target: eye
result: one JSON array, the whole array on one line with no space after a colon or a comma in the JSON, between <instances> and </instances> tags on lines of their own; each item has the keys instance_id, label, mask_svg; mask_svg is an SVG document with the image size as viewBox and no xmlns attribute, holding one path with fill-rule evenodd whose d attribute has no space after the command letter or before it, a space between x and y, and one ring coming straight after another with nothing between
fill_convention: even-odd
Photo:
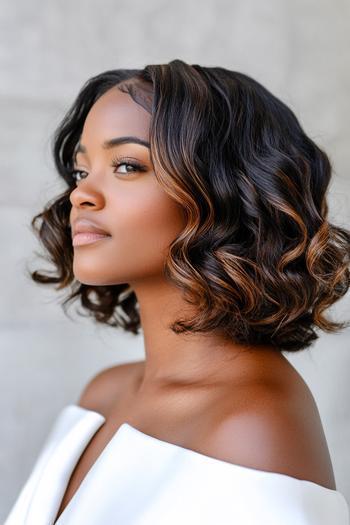
<instances>
[{"instance_id":1,"label":"eye","mask_svg":"<svg viewBox=\"0 0 350 525\"><path fill-rule=\"evenodd\" d=\"M121 166L125 167L125 171L114 171L114 173L118 173L124 175L130 174L138 172L143 172L147 171L147 167L140 164L133 159L127 158L116 157L112 159L111 167L116 169ZM80 177L84 172L87 176L87 172L83 170L74 169L69 173L75 182L79 182L81 179Z\"/></svg>"},{"instance_id":2,"label":"eye","mask_svg":"<svg viewBox=\"0 0 350 525\"><path fill-rule=\"evenodd\" d=\"M73 178L75 182L79 182L80 179L77 178L79 177L81 173L86 173L85 171L81 170L73 170L70 172L70 176Z\"/></svg>"},{"instance_id":3,"label":"eye","mask_svg":"<svg viewBox=\"0 0 350 525\"><path fill-rule=\"evenodd\" d=\"M139 171L142 172L147 171L147 168L139 163L135 161L135 159L123 157L113 157L111 167L115 168L119 168L121 166L125 166L126 171L118 172L114 172L117 173L126 174L130 173L134 173ZM131 168L131 170L128 170L127 167Z\"/></svg>"}]
</instances>

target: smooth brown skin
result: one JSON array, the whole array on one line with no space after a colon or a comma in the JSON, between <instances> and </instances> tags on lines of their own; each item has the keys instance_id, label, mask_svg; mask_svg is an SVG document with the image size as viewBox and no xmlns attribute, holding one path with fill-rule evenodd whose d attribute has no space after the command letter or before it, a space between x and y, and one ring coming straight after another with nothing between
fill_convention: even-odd
<instances>
[{"instance_id":1,"label":"smooth brown skin","mask_svg":"<svg viewBox=\"0 0 350 525\"><path fill-rule=\"evenodd\" d=\"M312 481L330 489L336 489L331 460L317 405L307 385L285 356L269 347L250 347L223 340L211 334L175 335L166 325L179 314L191 312L180 291L163 280L162 267L167 247L182 229L184 222L182 211L160 186L153 172L148 148L134 144L119 145L110 151L102 150L101 143L112 137L132 135L149 141L150 114L128 95L113 87L94 104L85 121L81 142L87 149L88 155L78 154L75 168L87 173L71 194L71 221L82 215L96 219L113 237L92 244L74 247L74 272L76 279L83 283L99 285L129 283L138 297L145 350L145 361L114 366L99 373L88 383L80 397L79 405L103 414L107 420L93 436L74 469L57 515L56 520L71 500L85 476L122 423L126 422L145 433L161 439L231 463L267 471L283 473L296 478ZM110 164L115 153L136 159L148 168L146 172L125 174L126 166L119 166L117 174Z\"/></svg>"}]
</instances>

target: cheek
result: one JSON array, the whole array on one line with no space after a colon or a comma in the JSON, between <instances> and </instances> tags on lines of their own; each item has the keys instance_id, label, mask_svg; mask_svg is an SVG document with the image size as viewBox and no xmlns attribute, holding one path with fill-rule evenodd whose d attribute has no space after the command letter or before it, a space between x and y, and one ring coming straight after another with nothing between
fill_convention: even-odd
<instances>
[{"instance_id":1,"label":"cheek","mask_svg":"<svg viewBox=\"0 0 350 525\"><path fill-rule=\"evenodd\" d=\"M119 206L119 210L116 214L112 233L116 244L120 246L125 257L139 255L151 261L160 263L164 258L169 245L182 230L184 226L184 217L183 212L179 205L175 202L159 187L149 188L144 192L135 192L124 197Z\"/></svg>"}]
</instances>

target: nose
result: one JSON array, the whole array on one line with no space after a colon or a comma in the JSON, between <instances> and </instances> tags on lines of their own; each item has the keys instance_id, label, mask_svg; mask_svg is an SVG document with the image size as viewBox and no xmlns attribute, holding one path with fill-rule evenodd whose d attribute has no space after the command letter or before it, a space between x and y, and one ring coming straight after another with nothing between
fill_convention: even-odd
<instances>
[{"instance_id":1,"label":"nose","mask_svg":"<svg viewBox=\"0 0 350 525\"><path fill-rule=\"evenodd\" d=\"M79 208L84 207L89 207L93 206L97 208L103 207L104 203L104 199L101 193L86 184L84 186L83 181L69 194L69 199L73 207Z\"/></svg>"}]
</instances>

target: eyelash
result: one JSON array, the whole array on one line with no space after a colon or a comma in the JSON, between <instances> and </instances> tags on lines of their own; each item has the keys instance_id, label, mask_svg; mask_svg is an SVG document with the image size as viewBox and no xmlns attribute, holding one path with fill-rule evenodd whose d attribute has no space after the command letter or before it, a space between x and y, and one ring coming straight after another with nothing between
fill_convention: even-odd
<instances>
[{"instance_id":1,"label":"eyelash","mask_svg":"<svg viewBox=\"0 0 350 525\"><path fill-rule=\"evenodd\" d=\"M131 166L133 167L135 171L129 172L127 172L121 175L127 175L132 173L136 173L138 171L142 172L146 171L146 167L142 165L130 158L124 157L114 157L112 160L110 167L114 168L118 168L122 165ZM74 181L77 182L76 177L77 173L87 173L83 170L73 169L70 174Z\"/></svg>"}]
</instances>

